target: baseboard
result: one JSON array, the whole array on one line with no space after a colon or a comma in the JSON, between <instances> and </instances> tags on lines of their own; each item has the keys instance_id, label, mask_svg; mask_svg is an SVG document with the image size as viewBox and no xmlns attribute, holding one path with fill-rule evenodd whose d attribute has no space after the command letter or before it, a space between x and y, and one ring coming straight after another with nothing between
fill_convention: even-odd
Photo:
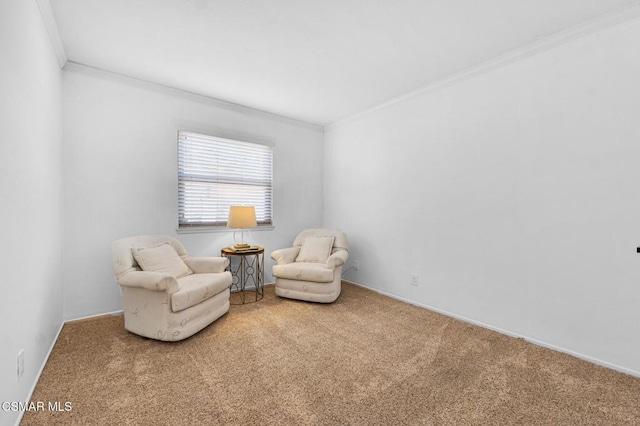
<instances>
[{"instance_id":1,"label":"baseboard","mask_svg":"<svg viewBox=\"0 0 640 426\"><path fill-rule=\"evenodd\" d=\"M46 365L55 345L64 326L66 322L64 320L60 325L56 334L42 363L37 373L34 381L28 394L25 402L28 403L31 399L32 396L39 381L41 375ZM19 426L25 412L26 411L21 411L18 416L15 426Z\"/></svg>"},{"instance_id":2,"label":"baseboard","mask_svg":"<svg viewBox=\"0 0 640 426\"><path fill-rule=\"evenodd\" d=\"M86 320L94 319L99 317L108 316L118 316L123 314L123 310L118 310L116 311L96 314L75 318L67 319L63 322L65 323L69 323Z\"/></svg>"},{"instance_id":3,"label":"baseboard","mask_svg":"<svg viewBox=\"0 0 640 426\"><path fill-rule=\"evenodd\" d=\"M80 317L67 319L63 321L63 326L65 323L69 323L93 319L106 316L118 316L124 313L123 309L114 311L96 314ZM245 290L255 291L255 286L248 287L247 286ZM275 283L265 283L264 286L270 286L275 285Z\"/></svg>"},{"instance_id":4,"label":"baseboard","mask_svg":"<svg viewBox=\"0 0 640 426\"><path fill-rule=\"evenodd\" d=\"M63 321L63 325L67 323L93 319L100 317L112 315L110 316L118 316L123 314L124 310L117 310L115 311L107 312L80 317L67 319ZM255 286L248 287L245 289L255 291ZM270 283L265 283L264 286L270 286L276 283L272 282Z\"/></svg>"},{"instance_id":5,"label":"baseboard","mask_svg":"<svg viewBox=\"0 0 640 426\"><path fill-rule=\"evenodd\" d=\"M401 297L391 293L369 287L365 285L351 281L343 279L344 282L358 286L388 297L428 310L444 315L506 335L511 337L520 338L532 344L570 355L602 367L608 368L628 375L640 378L640 372L595 358L581 353L551 344L547 342L516 333L475 320L434 307Z\"/></svg>"}]
</instances>

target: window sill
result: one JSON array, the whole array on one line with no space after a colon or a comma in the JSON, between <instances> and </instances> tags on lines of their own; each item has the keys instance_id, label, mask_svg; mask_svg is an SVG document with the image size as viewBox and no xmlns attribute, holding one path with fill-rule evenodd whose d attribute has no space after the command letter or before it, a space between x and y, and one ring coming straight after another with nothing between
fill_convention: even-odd
<instances>
[{"instance_id":1,"label":"window sill","mask_svg":"<svg viewBox=\"0 0 640 426\"><path fill-rule=\"evenodd\" d=\"M201 227L177 228L177 234L209 233L230 232L238 231L240 230L223 227L208 227L205 226ZM271 225L267 226L259 226L256 228L248 229L246 230L250 232L263 231L271 231L275 229L275 225Z\"/></svg>"}]
</instances>

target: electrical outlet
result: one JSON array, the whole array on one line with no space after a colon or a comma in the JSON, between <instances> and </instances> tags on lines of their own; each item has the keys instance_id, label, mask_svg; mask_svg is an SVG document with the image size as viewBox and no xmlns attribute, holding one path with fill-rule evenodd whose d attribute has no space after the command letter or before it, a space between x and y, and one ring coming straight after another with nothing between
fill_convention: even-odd
<instances>
[{"instance_id":1,"label":"electrical outlet","mask_svg":"<svg viewBox=\"0 0 640 426\"><path fill-rule=\"evenodd\" d=\"M410 285L418 287L418 274L416 273L412 273L411 276Z\"/></svg>"},{"instance_id":2,"label":"electrical outlet","mask_svg":"<svg viewBox=\"0 0 640 426\"><path fill-rule=\"evenodd\" d=\"M22 376L24 372L24 349L21 349L18 354L17 359L17 374L19 380Z\"/></svg>"},{"instance_id":3,"label":"electrical outlet","mask_svg":"<svg viewBox=\"0 0 640 426\"><path fill-rule=\"evenodd\" d=\"M359 270L359 266L360 266L359 260L355 260L357 261L354 261L354 268L355 270Z\"/></svg>"}]
</instances>

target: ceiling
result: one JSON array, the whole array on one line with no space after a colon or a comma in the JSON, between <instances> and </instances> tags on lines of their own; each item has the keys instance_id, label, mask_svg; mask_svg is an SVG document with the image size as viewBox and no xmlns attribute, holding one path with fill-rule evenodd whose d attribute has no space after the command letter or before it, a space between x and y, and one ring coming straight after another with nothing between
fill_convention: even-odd
<instances>
[{"instance_id":1,"label":"ceiling","mask_svg":"<svg viewBox=\"0 0 640 426\"><path fill-rule=\"evenodd\" d=\"M319 125L330 124L549 36L635 2L626 0L264 0L50 0L67 57L71 61Z\"/></svg>"}]
</instances>

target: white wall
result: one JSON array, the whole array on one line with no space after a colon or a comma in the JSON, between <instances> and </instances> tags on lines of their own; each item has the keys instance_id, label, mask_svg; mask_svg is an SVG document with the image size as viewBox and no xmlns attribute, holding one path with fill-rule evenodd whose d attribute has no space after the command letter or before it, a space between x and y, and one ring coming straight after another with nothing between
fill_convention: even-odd
<instances>
[{"instance_id":1,"label":"white wall","mask_svg":"<svg viewBox=\"0 0 640 426\"><path fill-rule=\"evenodd\" d=\"M26 400L62 322L62 199L61 152L62 134L61 73L36 2L20 0L3 0L0 4L0 171L0 220L4 228L0 254L2 261L2 289L0 321L3 325L0 340L0 402L17 402ZM0 425L12 424L17 421L19 412L3 411L0 407ZM24 348L25 368L23 378L17 379L17 353Z\"/></svg>"},{"instance_id":2,"label":"white wall","mask_svg":"<svg viewBox=\"0 0 640 426\"><path fill-rule=\"evenodd\" d=\"M350 260L360 260L360 270L348 272L345 278L400 297L588 357L640 375L640 255L635 252L640 242L640 125L640 19L575 40L547 51L415 96L325 130L325 225L340 228L348 234L352 244ZM419 273L419 287L409 286L411 273Z\"/></svg>"},{"instance_id":3,"label":"white wall","mask_svg":"<svg viewBox=\"0 0 640 426\"><path fill-rule=\"evenodd\" d=\"M81 67L71 66L63 72L64 107L65 257L64 266L65 298L65 319L121 310L120 293L112 274L110 246L112 241L122 237L146 234L160 234L176 236L185 244L190 255L219 255L221 248L233 243L232 232L177 234L177 130L182 129L244 140L268 143L274 145L274 231L253 231L252 242L265 247L266 281L272 282L270 252L277 248L290 246L296 234L304 228L323 225L323 134L321 128L249 111L245 108L228 108L207 100Z\"/></svg>"}]
</instances>

